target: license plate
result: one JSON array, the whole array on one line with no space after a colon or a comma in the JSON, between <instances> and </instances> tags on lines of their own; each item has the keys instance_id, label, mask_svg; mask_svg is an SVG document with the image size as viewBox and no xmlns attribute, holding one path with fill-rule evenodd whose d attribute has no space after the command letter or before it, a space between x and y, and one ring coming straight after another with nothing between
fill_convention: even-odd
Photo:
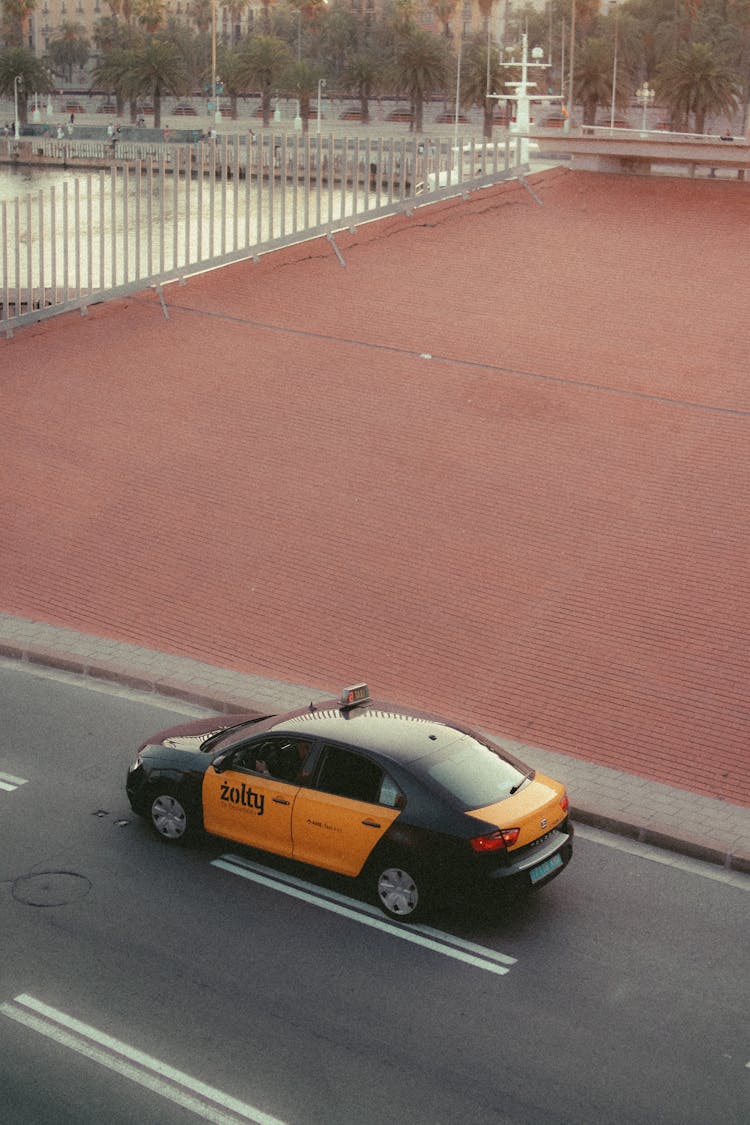
<instances>
[{"instance_id":1,"label":"license plate","mask_svg":"<svg viewBox=\"0 0 750 1125\"><path fill-rule=\"evenodd\" d=\"M564 864L561 855L557 853L530 870L530 880L532 885L545 877L553 871L559 868Z\"/></svg>"}]
</instances>

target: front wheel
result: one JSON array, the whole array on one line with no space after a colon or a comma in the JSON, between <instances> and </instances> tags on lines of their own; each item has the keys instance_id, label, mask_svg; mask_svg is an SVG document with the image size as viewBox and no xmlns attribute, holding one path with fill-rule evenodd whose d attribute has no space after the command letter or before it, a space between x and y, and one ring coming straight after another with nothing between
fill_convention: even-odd
<instances>
[{"instance_id":1,"label":"front wheel","mask_svg":"<svg viewBox=\"0 0 750 1125\"><path fill-rule=\"evenodd\" d=\"M411 864L389 863L386 867L382 864L375 868L371 878L373 886L375 902L387 916L396 920L413 922L424 915L427 897L424 882L415 872Z\"/></svg>"},{"instance_id":2,"label":"front wheel","mask_svg":"<svg viewBox=\"0 0 750 1125\"><path fill-rule=\"evenodd\" d=\"M159 836L166 841L174 843L184 842L189 836L192 830L192 819L178 798L172 794L164 792L155 796L150 807L150 814L152 825Z\"/></svg>"}]
</instances>

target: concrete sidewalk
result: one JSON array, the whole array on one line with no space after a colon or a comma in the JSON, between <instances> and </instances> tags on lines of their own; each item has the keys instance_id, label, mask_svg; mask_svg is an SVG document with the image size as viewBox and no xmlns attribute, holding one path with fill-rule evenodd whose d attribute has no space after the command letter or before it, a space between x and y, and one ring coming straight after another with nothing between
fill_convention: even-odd
<instances>
[{"instance_id":1,"label":"concrete sidewalk","mask_svg":"<svg viewBox=\"0 0 750 1125\"><path fill-rule=\"evenodd\" d=\"M750 873L750 809L725 802L496 735L503 745L534 767L564 782L568 788L574 820L741 872ZM227 670L212 665L5 614L0 614L0 658L40 665L108 681L144 692L156 692L220 712L255 710L283 711L307 704L311 698L320 698L321 690ZM336 696L343 685L330 685L331 694Z\"/></svg>"}]
</instances>

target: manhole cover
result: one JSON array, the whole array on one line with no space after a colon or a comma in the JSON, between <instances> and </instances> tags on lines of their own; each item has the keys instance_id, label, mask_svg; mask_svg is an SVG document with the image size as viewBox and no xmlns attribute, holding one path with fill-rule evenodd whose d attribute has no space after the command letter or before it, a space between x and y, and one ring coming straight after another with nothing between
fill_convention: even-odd
<instances>
[{"instance_id":1,"label":"manhole cover","mask_svg":"<svg viewBox=\"0 0 750 1125\"><path fill-rule=\"evenodd\" d=\"M12 888L13 897L18 901L31 906L48 907L64 905L85 897L91 888L90 879L76 873L63 871L47 871L17 878L14 882Z\"/></svg>"}]
</instances>

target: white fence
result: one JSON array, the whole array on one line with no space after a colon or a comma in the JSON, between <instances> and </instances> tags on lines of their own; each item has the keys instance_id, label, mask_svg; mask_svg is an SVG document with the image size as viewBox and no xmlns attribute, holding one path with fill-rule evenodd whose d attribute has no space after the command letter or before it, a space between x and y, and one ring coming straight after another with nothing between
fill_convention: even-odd
<instances>
[{"instance_id":1,"label":"white fence","mask_svg":"<svg viewBox=\"0 0 750 1125\"><path fill-rule=\"evenodd\" d=\"M163 284L234 261L325 234L335 246L334 232L389 214L412 209L437 198L471 191L524 171L518 145L462 141L460 148L449 141L430 143L411 138L363 139L264 134L189 145L38 139L26 143L39 163L79 170L75 178L0 205L0 327L8 336L18 326L113 297ZM5 159L23 155L13 140L7 140Z\"/></svg>"}]
</instances>

